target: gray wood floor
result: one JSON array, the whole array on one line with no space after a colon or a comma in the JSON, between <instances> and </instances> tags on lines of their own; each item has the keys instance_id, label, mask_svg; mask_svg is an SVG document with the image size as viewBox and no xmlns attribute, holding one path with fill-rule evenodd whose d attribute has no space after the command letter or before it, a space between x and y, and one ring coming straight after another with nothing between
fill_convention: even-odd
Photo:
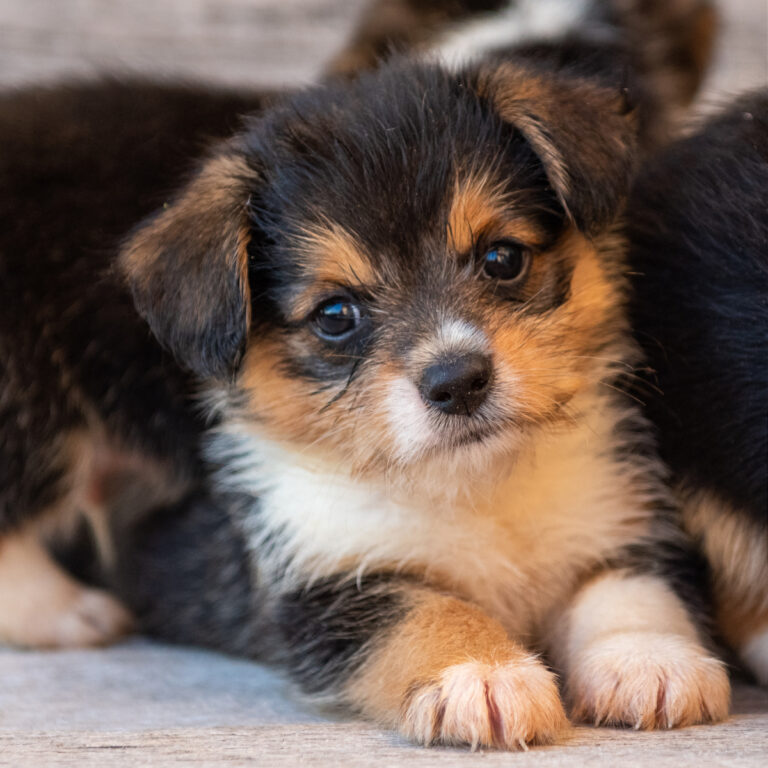
<instances>
[{"instance_id":1,"label":"gray wood floor","mask_svg":"<svg viewBox=\"0 0 768 768\"><path fill-rule=\"evenodd\" d=\"M110 649L53 653L0 651L0 765L14 768L127 766L194 766L278 768L319 767L381 768L406 764L442 768L512 766L519 768L572 768L583 765L592 768L764 768L768 763L768 691L740 685L736 689L732 716L727 723L654 733L615 729L577 727L558 746L510 754L490 752L479 755L460 749L424 749L409 745L395 735L350 719L325 719L295 700L279 677L262 666L205 652L134 641Z\"/></svg>"},{"instance_id":2,"label":"gray wood floor","mask_svg":"<svg viewBox=\"0 0 768 768\"><path fill-rule=\"evenodd\" d=\"M365 0L0 0L0 82L11 83L107 70L148 72L154 75L177 75L217 82L247 84L295 83L311 79L327 56L338 47L351 28Z\"/></svg>"}]
</instances>

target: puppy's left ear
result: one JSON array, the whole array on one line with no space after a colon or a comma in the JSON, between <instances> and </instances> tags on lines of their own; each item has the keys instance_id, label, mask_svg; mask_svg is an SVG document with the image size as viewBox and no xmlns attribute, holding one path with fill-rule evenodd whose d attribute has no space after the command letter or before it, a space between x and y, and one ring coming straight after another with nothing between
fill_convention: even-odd
<instances>
[{"instance_id":1,"label":"puppy's left ear","mask_svg":"<svg viewBox=\"0 0 768 768\"><path fill-rule=\"evenodd\" d=\"M137 228L123 247L119 260L119 267L131 290L138 310L147 321L158 340L173 353L182 365L202 376L228 376L236 370L244 349L250 322L250 305L247 250L250 234L247 210L250 195L256 181L256 175L243 156L230 146L225 146L219 153L205 161L174 200Z\"/></svg>"},{"instance_id":2,"label":"puppy's left ear","mask_svg":"<svg viewBox=\"0 0 768 768\"><path fill-rule=\"evenodd\" d=\"M550 183L569 217L579 229L587 233L597 232L615 218L627 194L635 162L638 128L635 114L628 108L625 94L590 81L554 74L541 74L508 62L480 73L478 93L490 101L499 115L517 128L540 158Z\"/></svg>"}]
</instances>

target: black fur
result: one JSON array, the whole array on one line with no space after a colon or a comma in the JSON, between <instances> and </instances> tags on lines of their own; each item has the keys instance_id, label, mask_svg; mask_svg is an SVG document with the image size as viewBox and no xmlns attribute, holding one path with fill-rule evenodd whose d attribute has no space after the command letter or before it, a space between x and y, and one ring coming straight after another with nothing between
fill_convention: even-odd
<instances>
[{"instance_id":1,"label":"black fur","mask_svg":"<svg viewBox=\"0 0 768 768\"><path fill-rule=\"evenodd\" d=\"M528 193L520 202L520 215L533 218L547 231L558 229L563 215L549 186L542 165L516 126L503 120L490 100L477 96L477 77L473 72L449 77L441 68L399 62L350 84L313 90L270 112L265 119L253 121L244 141L250 163L255 163L264 184L253 193L252 222L271 246L261 253L265 275L271 275L278 296L290 289L303 277L300 270L285 267L300 261L303 254L288 251L301 227L327 219L338 223L357 237L379 272L397 269L404 276L415 267L413 254L421 248L444 248L445 231L434 233L435 243L424 242L423 222L437 219L449 202L453 179L462 169L483 168L486 157L501 158L500 166L492 169L511 188L525 189ZM429 178L416 173L421 167L430 169Z\"/></svg>"},{"instance_id":2,"label":"black fur","mask_svg":"<svg viewBox=\"0 0 768 768\"><path fill-rule=\"evenodd\" d=\"M439 67L398 61L351 83L324 85L294 97L254 120L216 155L246 168L226 184L226 201L209 216L187 214L188 201L202 194L219 195L219 181L207 181L205 164L169 208L137 228L121 260L141 310L160 339L188 366L203 376L235 367L247 325L241 305L240 265L234 255L236 227L249 224L248 266L252 335L275 326L298 338L305 328L286 317L286 305L313 276L300 243L308 227L333 221L357 238L383 285L411 285L408 333L418 332L423 313L444 280L445 226L424 232L423 221L440 221L451 200L454 179L464 171L485 169L487 157L495 158L490 172L508 188L526 190L516 202L517 213L535 222L554 239L564 226L566 212L586 229L611 221L620 207L633 163L634 125L612 93L566 76L547 74L544 85L526 99L514 100L515 88L542 73L520 60L510 65L449 74ZM312 338L301 345L302 354L285 357L285 368L311 381L332 381L348 376L361 348L330 349ZM563 273L555 290L537 297L536 311L552 310L567 294L568 275ZM377 311L386 311L386 291L376 290ZM210 337L225 339L222 348L210 356ZM210 323L209 314L224 312L226 323ZM228 272L215 272L220 259L226 260ZM603 115L598 129L592 124L595 112ZM569 169L568 180L557 171L560 164ZM433 255L428 259L413 260L416 252ZM216 235L227 245L213 247ZM417 171L429 167L428 176Z\"/></svg>"},{"instance_id":3,"label":"black fur","mask_svg":"<svg viewBox=\"0 0 768 768\"><path fill-rule=\"evenodd\" d=\"M252 498L233 494L194 493L172 507L156 511L139 525L116 525L113 535L119 546L117 561L103 579L134 611L140 631L172 643L191 643L241 656L278 663L309 694L336 692L366 658L365 649L374 637L380 638L407 613L406 591L413 582L402 575L370 574L354 582L346 576L322 579L307 586L280 591L272 584L261 584L255 556L246 547L242 523L259 515ZM269 546L263 544L257 557L267 556ZM83 574L93 579L93 572Z\"/></svg>"},{"instance_id":4,"label":"black fur","mask_svg":"<svg viewBox=\"0 0 768 768\"><path fill-rule=\"evenodd\" d=\"M252 513L253 500L231 495L196 492L171 507L155 511L140 524L126 526L117 520L113 534L118 545L117 560L106 578L114 592L125 600L135 614L141 631L170 642L195 644L246 657L264 656L270 644L264 630L265 592L259 583L258 573L253 571L242 532L237 523L246 504Z\"/></svg>"},{"instance_id":5,"label":"black fur","mask_svg":"<svg viewBox=\"0 0 768 768\"><path fill-rule=\"evenodd\" d=\"M630 242L629 265L632 283L632 322L652 370L642 396L657 427L662 454L674 472L675 480L692 489L707 489L766 528L768 524L768 214L768 90L746 96L691 137L674 145L643 170L634 187L627 217Z\"/></svg>"},{"instance_id":6,"label":"black fur","mask_svg":"<svg viewBox=\"0 0 768 768\"><path fill-rule=\"evenodd\" d=\"M402 590L404 578L385 575L368 575L357 581L327 579L279 596L271 618L277 631L276 658L286 666L292 676L308 693L319 694L337 691L365 660L367 647L372 640L385 638L390 628L404 618L408 610L408 604Z\"/></svg>"},{"instance_id":7,"label":"black fur","mask_svg":"<svg viewBox=\"0 0 768 768\"><path fill-rule=\"evenodd\" d=\"M262 96L210 91L201 88L105 81L0 94L0 208L8 213L0 230L0 528L16 525L52 505L69 489L68 467L58 442L66 435L91 428L94 415L119 445L171 463L179 475L190 475L197 464L197 440L203 425L186 401L192 382L160 348L133 306L130 295L109 271L120 239L136 221L162 204L194 155L212 138L224 136L238 126L238 114L262 105Z\"/></svg>"},{"instance_id":8,"label":"black fur","mask_svg":"<svg viewBox=\"0 0 768 768\"><path fill-rule=\"evenodd\" d=\"M613 560L613 567L630 569L636 573L659 575L686 604L689 613L701 628L711 631L713 620L710 567L704 555L689 536L684 533L680 507L669 488L668 469L658 461L658 447L652 430L646 421L634 414L620 421L616 426L616 434L622 447L616 455L644 459L647 463L647 472L634 482L643 484L643 490L653 514L651 535L645 540L637 541L622 549ZM647 396L645 389L639 382L637 374L626 371L619 375L614 385L617 389L636 401Z\"/></svg>"},{"instance_id":9,"label":"black fur","mask_svg":"<svg viewBox=\"0 0 768 768\"><path fill-rule=\"evenodd\" d=\"M711 0L593 0L585 5L583 17L558 39L533 39L510 48L503 46L491 52L505 58L522 55L531 63L601 82L623 94L628 106L638 111L640 147L648 151L668 141L678 110L690 103L699 88L711 57L717 20ZM515 5L515 0L374 0L365 12L347 45L332 61L329 71L349 77L376 66L391 56L432 47L448 30L455 31Z\"/></svg>"},{"instance_id":10,"label":"black fur","mask_svg":"<svg viewBox=\"0 0 768 768\"><path fill-rule=\"evenodd\" d=\"M308 225L330 221L348 230L362 243L377 282L361 288L372 310L387 318L376 338L378 352L395 359L432 320L429 313L458 308L463 319L486 311L517 311L471 268L478 253L454 254L447 260L446 214L458 171L484 169L514 189L517 214L540 226L554 243L570 217L586 233L609 228L621 207L632 166L635 127L616 92L520 58L502 65L450 73L433 66L396 62L351 84L314 88L247 122L245 129L206 160L168 204L133 230L119 260L140 309L161 342L198 376L218 376L216 396L226 401L244 344L279 339L280 365L314 384L352 382L365 348L328 350L301 321L289 318L290 298L313 280L301 239ZM117 589L135 609L145 630L171 640L192 642L284 663L306 690L317 693L337 689L357 670L372 642L404 616L403 581L386 574L353 580L356 562L343 578L289 582L267 557L270 542L256 554L245 543L258 521L260 501L198 492L132 531L117 519ZM26 330L28 343L57 331L56 344L41 344L41 357L68 362L51 380L54 398L60 395L73 421L53 426L52 436L86 423L86 412L67 384L102 387L87 399L110 431L145 451L174 458L189 475L198 470L197 443L203 426L187 402L192 380L166 358L131 308L127 293L111 271L114 246L152 198L158 201L175 168L157 170L150 152L142 179L120 186L126 147L108 140L123 135L96 111L83 122L100 140L86 139L66 171L87 180L87 155L96 148L106 172L89 191L73 195L81 221L54 203L49 217L61 216L61 230L31 231L1 247L3 268L25 277L16 290L43 311L45 322ZM570 273L558 274L538 313L554 312L569 296ZM25 213L23 222L42 221L30 200L14 197L24 186L24 172L14 173L6 199ZM40 244L33 270L18 255L33 238ZM17 341L13 316L0 325L0 342ZM37 195L54 163L50 157L32 178ZM628 551L616 564L651 568ZM9 378L9 391L21 401L23 377ZM96 88L88 96L97 105L115 91ZM64 154L67 131L55 131L54 147ZM118 218L101 227L101 205ZM180 130L183 136L199 136L200 124ZM18 312L26 309L12 293L7 303ZM38 292L49 278L55 298ZM13 359L26 360L23 347L13 347ZM276 551L283 530L272 531ZM586 575L595 562L578 562ZM52 435L41 432L41 452ZM134 413L131 397L145 409Z\"/></svg>"}]
</instances>

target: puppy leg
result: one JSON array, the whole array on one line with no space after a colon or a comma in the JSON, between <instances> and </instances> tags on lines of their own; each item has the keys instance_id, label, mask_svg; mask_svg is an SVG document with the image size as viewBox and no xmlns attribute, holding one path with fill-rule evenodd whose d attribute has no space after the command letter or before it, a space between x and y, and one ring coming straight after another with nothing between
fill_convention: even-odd
<instances>
[{"instance_id":1,"label":"puppy leg","mask_svg":"<svg viewBox=\"0 0 768 768\"><path fill-rule=\"evenodd\" d=\"M765 523L738 512L711 493L701 492L697 494L683 494L684 523L689 532L699 544L711 567L716 618L721 635L735 651L761 684L768 685L768 528Z\"/></svg>"},{"instance_id":2,"label":"puppy leg","mask_svg":"<svg viewBox=\"0 0 768 768\"><path fill-rule=\"evenodd\" d=\"M286 662L307 690L322 693L335 692L335 698L386 726L396 728L411 740L424 744L468 744L474 747L524 748L528 744L552 743L567 723L553 674L532 654L509 639L503 627L470 603L403 581L375 579L338 586L338 582L328 582L283 598L278 619L290 649Z\"/></svg>"},{"instance_id":3,"label":"puppy leg","mask_svg":"<svg viewBox=\"0 0 768 768\"><path fill-rule=\"evenodd\" d=\"M730 687L723 665L704 648L682 602L660 577L608 571L592 579L577 592L569 608L561 618L554 637L553 654L565 676L566 693L574 718L598 724L623 724L639 728L667 728L721 720L728 715Z\"/></svg>"},{"instance_id":4,"label":"puppy leg","mask_svg":"<svg viewBox=\"0 0 768 768\"><path fill-rule=\"evenodd\" d=\"M51 558L33 533L12 533L0 538L0 642L21 646L56 648L101 645L114 641L129 630L132 619L119 602L103 591L85 587L66 574Z\"/></svg>"},{"instance_id":5,"label":"puppy leg","mask_svg":"<svg viewBox=\"0 0 768 768\"><path fill-rule=\"evenodd\" d=\"M740 655L744 663L755 676L761 685L768 686L768 613L761 617L762 621L757 629L744 638L739 648Z\"/></svg>"}]
</instances>

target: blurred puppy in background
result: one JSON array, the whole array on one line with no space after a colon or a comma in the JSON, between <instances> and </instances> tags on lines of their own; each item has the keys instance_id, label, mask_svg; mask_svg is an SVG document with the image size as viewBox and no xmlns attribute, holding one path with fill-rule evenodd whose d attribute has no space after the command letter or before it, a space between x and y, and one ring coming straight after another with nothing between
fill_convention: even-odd
<instances>
[{"instance_id":1,"label":"blurred puppy in background","mask_svg":"<svg viewBox=\"0 0 768 768\"><path fill-rule=\"evenodd\" d=\"M628 207L629 263L633 287L631 307L632 322L650 367L649 384L638 394L646 401L659 433L662 456L670 467L683 506L685 525L709 560L719 630L762 684L768 684L768 216L768 91L763 90L741 98L687 139L677 142L650 163L639 175Z\"/></svg>"},{"instance_id":2,"label":"blurred puppy in background","mask_svg":"<svg viewBox=\"0 0 768 768\"><path fill-rule=\"evenodd\" d=\"M261 96L143 83L104 83L11 91L0 95L0 207L9 213L0 229L0 641L29 646L59 647L105 643L116 639L131 626L130 615L109 595L76 582L49 557L50 546L69 542L86 519L104 557L110 558L109 518L135 519L155 507L181 498L195 486L200 475L199 440L205 421L189 402L193 382L150 337L125 287L110 273L119 238L138 220L163 203L164 195L179 181L188 162L211 137L224 137L239 125L236 114L260 106Z\"/></svg>"},{"instance_id":3,"label":"blurred puppy in background","mask_svg":"<svg viewBox=\"0 0 768 768\"><path fill-rule=\"evenodd\" d=\"M394 52L417 54L454 66L492 54L499 56L513 50L591 78L600 78L606 86L631 88L633 101L638 113L641 148L651 148L668 140L699 88L711 59L717 27L717 17L712 0L447 0L375 0L368 7L349 43L332 61L328 70L348 77L374 67Z\"/></svg>"}]
</instances>

